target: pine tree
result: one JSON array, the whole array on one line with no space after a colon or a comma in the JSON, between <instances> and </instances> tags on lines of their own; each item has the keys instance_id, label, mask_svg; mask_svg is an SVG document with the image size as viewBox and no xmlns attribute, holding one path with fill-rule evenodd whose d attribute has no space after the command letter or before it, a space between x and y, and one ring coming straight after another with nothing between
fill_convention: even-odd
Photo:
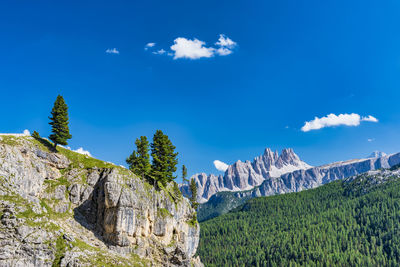
<instances>
[{"instance_id":1,"label":"pine tree","mask_svg":"<svg viewBox=\"0 0 400 267\"><path fill-rule=\"evenodd\" d=\"M187 178L187 169L185 165L182 165L182 177L183 183L188 183L189 181Z\"/></svg>"},{"instance_id":2,"label":"pine tree","mask_svg":"<svg viewBox=\"0 0 400 267\"><path fill-rule=\"evenodd\" d=\"M161 130L157 130L153 138L153 142L151 145L152 167L151 168L152 177L157 181L161 182L165 186L169 182L177 177L173 175L176 170L176 166L178 162L177 157L178 153L174 152L175 148L172 143L166 134L165 136Z\"/></svg>"},{"instance_id":3,"label":"pine tree","mask_svg":"<svg viewBox=\"0 0 400 267\"><path fill-rule=\"evenodd\" d=\"M48 138L53 141L54 145L54 149L56 149L57 144L64 145L68 145L67 140L73 138L69 132L68 121L68 107L65 102L62 96L58 95L51 112L52 117L48 118L52 121L49 123L52 127L52 134Z\"/></svg>"},{"instance_id":4,"label":"pine tree","mask_svg":"<svg viewBox=\"0 0 400 267\"><path fill-rule=\"evenodd\" d=\"M195 181L193 177L190 181L190 187L191 195L190 200L193 208L196 209L197 209L198 205L197 200L197 186Z\"/></svg>"},{"instance_id":5,"label":"pine tree","mask_svg":"<svg viewBox=\"0 0 400 267\"><path fill-rule=\"evenodd\" d=\"M127 164L129 165L129 169L134 173L144 179L150 179L150 175L151 167L149 156L149 143L146 136L140 136L142 137L136 139L135 143L136 147L136 151L134 150L132 154L126 159Z\"/></svg>"}]
</instances>

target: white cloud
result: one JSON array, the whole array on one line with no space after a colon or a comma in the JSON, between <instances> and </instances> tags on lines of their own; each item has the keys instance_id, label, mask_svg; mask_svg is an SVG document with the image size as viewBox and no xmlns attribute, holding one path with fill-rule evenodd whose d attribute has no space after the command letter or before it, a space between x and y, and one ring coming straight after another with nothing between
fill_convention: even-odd
<instances>
[{"instance_id":1,"label":"white cloud","mask_svg":"<svg viewBox=\"0 0 400 267\"><path fill-rule=\"evenodd\" d=\"M220 48L216 49L216 53L219 55L224 56L231 54L233 52L232 50L237 44L237 43L233 41L228 37L222 34L220 34L220 36L218 40L218 42L214 43Z\"/></svg>"},{"instance_id":2,"label":"white cloud","mask_svg":"<svg viewBox=\"0 0 400 267\"><path fill-rule=\"evenodd\" d=\"M166 53L167 52L163 49L162 49L152 52L154 54L161 55Z\"/></svg>"},{"instance_id":3,"label":"white cloud","mask_svg":"<svg viewBox=\"0 0 400 267\"><path fill-rule=\"evenodd\" d=\"M72 150L72 151L88 156L92 157L91 153L89 151L85 150L81 147L75 150Z\"/></svg>"},{"instance_id":4,"label":"white cloud","mask_svg":"<svg viewBox=\"0 0 400 267\"><path fill-rule=\"evenodd\" d=\"M352 126L358 126L362 120L363 121L378 122L378 120L372 116L370 115L366 117L361 117L359 114L353 113L349 114L338 114L340 115L330 114L322 118L315 117L315 119L310 121L306 121L304 125L301 129L303 132L307 132L313 130L321 129L321 128L337 126L341 125Z\"/></svg>"},{"instance_id":5,"label":"white cloud","mask_svg":"<svg viewBox=\"0 0 400 267\"><path fill-rule=\"evenodd\" d=\"M220 36L218 40L219 41L215 43L215 44L221 47L233 48L234 47L238 44L237 43L233 41L228 37L227 38L224 34L220 34Z\"/></svg>"},{"instance_id":6,"label":"white cloud","mask_svg":"<svg viewBox=\"0 0 400 267\"><path fill-rule=\"evenodd\" d=\"M214 160L213 165L214 163L215 168L220 171L224 171L224 172L228 169L229 165L223 162L218 160Z\"/></svg>"},{"instance_id":7,"label":"white cloud","mask_svg":"<svg viewBox=\"0 0 400 267\"><path fill-rule=\"evenodd\" d=\"M374 138L368 138L367 140L368 142L372 142L376 139Z\"/></svg>"},{"instance_id":8,"label":"white cloud","mask_svg":"<svg viewBox=\"0 0 400 267\"><path fill-rule=\"evenodd\" d=\"M149 42L151 43L147 43L145 46L145 50L149 50L148 49L155 46L156 44L157 43Z\"/></svg>"},{"instance_id":9,"label":"white cloud","mask_svg":"<svg viewBox=\"0 0 400 267\"><path fill-rule=\"evenodd\" d=\"M107 54L119 54L120 52L115 48L110 49L110 48L105 51Z\"/></svg>"},{"instance_id":10,"label":"white cloud","mask_svg":"<svg viewBox=\"0 0 400 267\"><path fill-rule=\"evenodd\" d=\"M231 50L227 48L221 47L219 48L215 51L218 55L223 56L224 56L228 55L232 53L232 50Z\"/></svg>"},{"instance_id":11,"label":"white cloud","mask_svg":"<svg viewBox=\"0 0 400 267\"><path fill-rule=\"evenodd\" d=\"M232 40L228 37L222 34L220 34L217 42L215 43L216 47L211 46L207 47L205 42L195 38L194 39L190 39L182 37L179 37L174 40L174 44L171 46L169 51L162 49L152 52L152 53L157 55L161 55L165 54L169 56L173 56L174 59L184 58L193 59L208 58L213 57L217 55L221 56L225 56L229 55L233 53L233 49L238 44ZM145 50L155 45L155 43L149 43L145 46Z\"/></svg>"},{"instance_id":12,"label":"white cloud","mask_svg":"<svg viewBox=\"0 0 400 267\"><path fill-rule=\"evenodd\" d=\"M29 136L31 135L29 130L27 129L26 129L22 132L24 133L0 133L0 135L4 135L19 136Z\"/></svg>"},{"instance_id":13,"label":"white cloud","mask_svg":"<svg viewBox=\"0 0 400 267\"><path fill-rule=\"evenodd\" d=\"M374 117L370 115L366 117L362 117L361 121L376 122L378 122L378 120Z\"/></svg>"},{"instance_id":14,"label":"white cloud","mask_svg":"<svg viewBox=\"0 0 400 267\"><path fill-rule=\"evenodd\" d=\"M192 40L181 37L174 39L174 43L175 44L170 47L173 52L174 50L174 59L182 58L197 59L205 57L206 58L212 57L214 55L214 51L215 49L211 47L205 47L205 42L201 41L197 39Z\"/></svg>"}]
</instances>

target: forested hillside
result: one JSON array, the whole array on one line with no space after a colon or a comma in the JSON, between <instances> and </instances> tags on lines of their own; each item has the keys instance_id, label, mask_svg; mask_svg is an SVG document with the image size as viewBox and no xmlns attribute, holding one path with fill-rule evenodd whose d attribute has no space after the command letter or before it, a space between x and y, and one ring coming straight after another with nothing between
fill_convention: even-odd
<instances>
[{"instance_id":1,"label":"forested hillside","mask_svg":"<svg viewBox=\"0 0 400 267\"><path fill-rule=\"evenodd\" d=\"M219 192L215 194L205 203L200 204L197 213L198 221L201 222L218 216L224 214L228 212L234 208L239 206L247 201L253 197L249 191L242 192Z\"/></svg>"},{"instance_id":2,"label":"forested hillside","mask_svg":"<svg viewBox=\"0 0 400 267\"><path fill-rule=\"evenodd\" d=\"M386 170L353 177L343 181L336 181L318 188L301 192L253 199L229 213L201 223L201 238L198 252L206 266L328 266L336 265L343 266L398 266L400 262L400 177L399 172Z\"/></svg>"}]
</instances>

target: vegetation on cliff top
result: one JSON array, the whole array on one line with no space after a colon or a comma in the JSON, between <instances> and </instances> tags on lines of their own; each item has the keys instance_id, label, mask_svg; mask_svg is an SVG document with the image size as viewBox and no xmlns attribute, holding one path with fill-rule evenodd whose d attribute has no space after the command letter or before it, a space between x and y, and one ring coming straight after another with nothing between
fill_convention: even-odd
<instances>
[{"instance_id":1,"label":"vegetation on cliff top","mask_svg":"<svg viewBox=\"0 0 400 267\"><path fill-rule=\"evenodd\" d=\"M69 132L69 128L68 123L69 123L68 112L68 107L64 100L64 98L60 95L58 95L55 102L51 112L51 116L50 118L51 122L49 123L52 127L52 134L48 138L53 141L55 149L57 144L68 145L67 140L72 138L72 136Z\"/></svg>"}]
</instances>

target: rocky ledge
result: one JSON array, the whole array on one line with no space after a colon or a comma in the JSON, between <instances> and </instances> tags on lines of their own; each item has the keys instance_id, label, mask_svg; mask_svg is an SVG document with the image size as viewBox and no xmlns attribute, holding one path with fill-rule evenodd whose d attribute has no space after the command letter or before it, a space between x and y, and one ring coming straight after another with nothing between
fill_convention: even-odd
<instances>
[{"instance_id":1,"label":"rocky ledge","mask_svg":"<svg viewBox=\"0 0 400 267\"><path fill-rule=\"evenodd\" d=\"M199 242L199 226L196 219L196 214L187 199L183 198L176 184L171 183L166 187L159 190L140 179L124 168L73 152L63 148L58 148L58 153L52 153L47 140L37 140L30 137L0 136L0 266L203 266L199 258L194 256Z\"/></svg>"}]
</instances>

